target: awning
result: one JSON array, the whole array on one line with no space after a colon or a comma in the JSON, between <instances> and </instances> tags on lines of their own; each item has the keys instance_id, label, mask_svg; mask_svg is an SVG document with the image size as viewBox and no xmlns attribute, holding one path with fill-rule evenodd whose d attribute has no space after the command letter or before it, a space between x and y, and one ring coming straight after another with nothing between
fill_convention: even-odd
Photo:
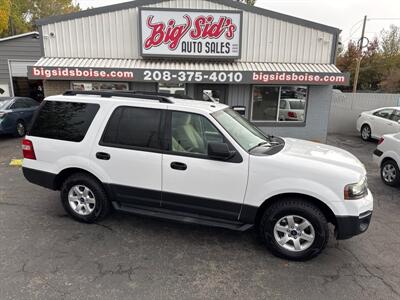
<instances>
[{"instance_id":1,"label":"awning","mask_svg":"<svg viewBox=\"0 0 400 300\"><path fill-rule=\"evenodd\" d=\"M178 83L205 83L228 84L296 84L319 85L349 85L349 75L342 73L334 64L314 64L246 62L235 61L215 62L152 60L132 59L70 58L41 58L33 67L29 68L28 75L31 79L66 80L98 80L155 82Z\"/></svg>"}]
</instances>

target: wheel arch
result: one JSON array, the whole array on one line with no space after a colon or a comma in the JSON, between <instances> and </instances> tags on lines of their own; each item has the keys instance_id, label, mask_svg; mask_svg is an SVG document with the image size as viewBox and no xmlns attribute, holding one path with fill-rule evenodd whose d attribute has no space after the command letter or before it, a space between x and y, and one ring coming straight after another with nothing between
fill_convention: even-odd
<instances>
[{"instance_id":1,"label":"wheel arch","mask_svg":"<svg viewBox=\"0 0 400 300\"><path fill-rule=\"evenodd\" d=\"M296 197L308 202L314 205L320 209L330 223L331 223L335 226L337 225L336 218L335 214L329 206L322 201L312 196L304 194L298 193L284 193L282 194L275 195L270 198L266 199L262 204L257 210L254 223L257 225L260 221L263 213L267 209L272 205L277 202L285 198Z\"/></svg>"},{"instance_id":2,"label":"wheel arch","mask_svg":"<svg viewBox=\"0 0 400 300\"><path fill-rule=\"evenodd\" d=\"M86 170L80 168L74 167L70 167L72 168L67 168L63 170L58 174L56 176L54 180L54 189L56 190L60 190L62 184L66 179L72 175L77 173L81 173L89 176L96 180L98 183L104 186L100 179L97 176L90 172Z\"/></svg>"}]
</instances>

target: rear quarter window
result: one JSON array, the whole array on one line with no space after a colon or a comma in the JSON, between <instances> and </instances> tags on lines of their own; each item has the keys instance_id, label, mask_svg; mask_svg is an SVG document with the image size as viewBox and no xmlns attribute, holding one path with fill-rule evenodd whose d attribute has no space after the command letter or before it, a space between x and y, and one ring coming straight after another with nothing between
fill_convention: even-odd
<instances>
[{"instance_id":1,"label":"rear quarter window","mask_svg":"<svg viewBox=\"0 0 400 300\"><path fill-rule=\"evenodd\" d=\"M28 134L32 136L60 140L75 142L81 142L84 138L91 124L99 109L99 105L97 104L51 101L45 101L40 108L37 114L30 130Z\"/></svg>"}]
</instances>

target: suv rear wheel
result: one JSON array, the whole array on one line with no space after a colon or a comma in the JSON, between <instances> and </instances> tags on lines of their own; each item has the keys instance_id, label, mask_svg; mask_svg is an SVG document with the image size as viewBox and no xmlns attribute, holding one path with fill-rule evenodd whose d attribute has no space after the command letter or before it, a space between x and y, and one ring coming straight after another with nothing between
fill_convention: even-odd
<instances>
[{"instance_id":1,"label":"suv rear wheel","mask_svg":"<svg viewBox=\"0 0 400 300\"><path fill-rule=\"evenodd\" d=\"M391 160L387 160L382 164L381 169L381 177L385 184L389 185L390 186L399 186L400 184L400 172L399 167L395 161L390 159Z\"/></svg>"},{"instance_id":2,"label":"suv rear wheel","mask_svg":"<svg viewBox=\"0 0 400 300\"><path fill-rule=\"evenodd\" d=\"M66 179L62 185L61 192L61 200L64 208L71 217L81 222L92 223L102 219L108 215L111 209L110 203L104 190L100 183L92 177L88 175L80 173L72 175Z\"/></svg>"},{"instance_id":3,"label":"suv rear wheel","mask_svg":"<svg viewBox=\"0 0 400 300\"><path fill-rule=\"evenodd\" d=\"M273 204L264 212L259 225L259 231L261 238L271 252L276 256L291 260L307 260L316 256L325 248L329 238L329 230L326 218L319 208L308 202L300 198L296 199L295 198L289 199L287 198Z\"/></svg>"}]
</instances>

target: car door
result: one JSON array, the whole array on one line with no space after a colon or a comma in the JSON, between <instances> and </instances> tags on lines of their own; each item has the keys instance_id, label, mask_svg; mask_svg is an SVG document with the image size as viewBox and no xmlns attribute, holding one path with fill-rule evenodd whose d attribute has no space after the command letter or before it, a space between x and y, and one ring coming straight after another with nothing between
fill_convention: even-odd
<instances>
[{"instance_id":1,"label":"car door","mask_svg":"<svg viewBox=\"0 0 400 300\"><path fill-rule=\"evenodd\" d=\"M394 109L383 109L373 113L373 122L371 130L374 137L379 138L384 134L393 133L394 128L393 127L394 123L390 118L393 113Z\"/></svg>"},{"instance_id":2,"label":"car door","mask_svg":"<svg viewBox=\"0 0 400 300\"><path fill-rule=\"evenodd\" d=\"M162 181L162 207L167 209L204 216L230 220L237 220L244 200L248 174L248 157L242 157L238 151L233 158L227 161L211 159L207 155L208 142L226 142L231 150L235 150L231 143L221 133L209 119L203 115L179 111L170 111L167 120L168 128L166 132L167 150L163 156L162 168L163 172Z\"/></svg>"},{"instance_id":3,"label":"car door","mask_svg":"<svg viewBox=\"0 0 400 300\"><path fill-rule=\"evenodd\" d=\"M114 197L121 205L160 207L161 195L161 183L162 139L164 123L165 105L159 104L157 108L134 107L128 106L119 106L114 109L100 138L98 138L99 142L92 151L91 158L94 162L97 168L101 168L107 175L109 179L107 183Z\"/></svg>"}]
</instances>

